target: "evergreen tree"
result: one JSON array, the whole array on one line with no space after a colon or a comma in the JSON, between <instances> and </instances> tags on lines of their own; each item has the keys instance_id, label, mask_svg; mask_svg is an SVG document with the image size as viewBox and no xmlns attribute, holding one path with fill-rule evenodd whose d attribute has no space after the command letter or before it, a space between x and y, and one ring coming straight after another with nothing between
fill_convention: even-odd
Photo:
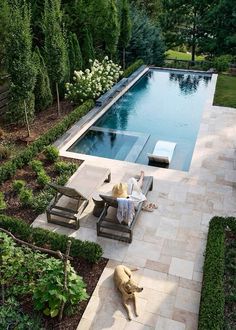
<instances>
[{"instance_id":1,"label":"evergreen tree","mask_svg":"<svg viewBox=\"0 0 236 330\"><path fill-rule=\"evenodd\" d=\"M131 13L132 26L132 30L131 39L129 45L126 50L127 57L127 63L130 64L137 59L142 59L147 64L152 64L159 65L163 64L165 48L162 39L160 31L150 20L145 12L138 9L134 6L132 6Z\"/></svg>"},{"instance_id":2,"label":"evergreen tree","mask_svg":"<svg viewBox=\"0 0 236 330\"><path fill-rule=\"evenodd\" d=\"M63 82L68 74L68 57L67 50L62 28L62 13L60 7L61 5L60 0L45 0L44 14L43 21L43 28L45 39L44 46L46 63L51 84L55 86L56 90L58 109L58 115L60 115L60 101L59 90L58 85Z\"/></svg>"},{"instance_id":3,"label":"evergreen tree","mask_svg":"<svg viewBox=\"0 0 236 330\"><path fill-rule=\"evenodd\" d=\"M33 118L34 114L34 96L33 92L35 84L36 69L33 62L32 43L32 38L30 26L30 11L25 3L19 5L16 2L15 5L11 8L10 13L9 30L6 50L7 56L7 70L10 76L9 105L7 113L7 119L11 122L21 122L26 121L29 135L30 135L29 124L29 120Z\"/></svg>"},{"instance_id":4,"label":"evergreen tree","mask_svg":"<svg viewBox=\"0 0 236 330\"><path fill-rule=\"evenodd\" d=\"M34 55L34 60L37 66L37 70L36 81L34 92L35 96L35 109L36 111L40 111L45 109L50 105L52 104L53 99L50 87L50 84L48 75L45 63L43 58L40 52L38 47L36 47Z\"/></svg>"},{"instance_id":5,"label":"evergreen tree","mask_svg":"<svg viewBox=\"0 0 236 330\"><path fill-rule=\"evenodd\" d=\"M0 73L4 72L6 63L5 62L5 53L7 37L8 32L9 16L9 8L7 0L1 0L0 7L0 38L1 42L0 53Z\"/></svg>"},{"instance_id":6,"label":"evergreen tree","mask_svg":"<svg viewBox=\"0 0 236 330\"><path fill-rule=\"evenodd\" d=\"M95 55L93 45L92 38L90 33L87 28L86 28L83 34L82 52L83 56L83 62L84 68L88 68L90 65L89 61L90 59L93 60L95 59Z\"/></svg>"},{"instance_id":7,"label":"evergreen tree","mask_svg":"<svg viewBox=\"0 0 236 330\"><path fill-rule=\"evenodd\" d=\"M70 77L72 77L74 72L74 70L81 70L83 66L83 63L81 51L78 39L75 33L70 33L68 37L68 49L70 68Z\"/></svg>"},{"instance_id":8,"label":"evergreen tree","mask_svg":"<svg viewBox=\"0 0 236 330\"><path fill-rule=\"evenodd\" d=\"M131 37L131 30L132 26L131 25L130 10L128 0L121 0L120 7L120 31L119 42L119 46L122 50L122 55L123 71L125 68L125 62L126 48L129 44Z\"/></svg>"},{"instance_id":9,"label":"evergreen tree","mask_svg":"<svg viewBox=\"0 0 236 330\"><path fill-rule=\"evenodd\" d=\"M105 50L107 55L107 52L110 57L111 57L116 54L117 48L118 40L120 32L119 28L118 17L118 13L116 4L115 0L107 0L106 7L106 15L103 27L103 39L105 43Z\"/></svg>"}]
</instances>

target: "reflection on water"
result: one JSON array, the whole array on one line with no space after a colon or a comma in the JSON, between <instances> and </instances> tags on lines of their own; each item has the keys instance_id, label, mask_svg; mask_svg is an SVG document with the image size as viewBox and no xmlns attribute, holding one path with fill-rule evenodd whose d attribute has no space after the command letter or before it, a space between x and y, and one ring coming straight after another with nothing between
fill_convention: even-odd
<instances>
[{"instance_id":1,"label":"reflection on water","mask_svg":"<svg viewBox=\"0 0 236 330\"><path fill-rule=\"evenodd\" d=\"M201 81L205 82L204 83L206 87L211 79L211 76L209 76L203 75L205 76L194 74L196 75L191 74L175 73L169 73L169 80L171 81L178 82L181 93L185 95L189 95L197 92L198 86L199 86L199 82Z\"/></svg>"}]
</instances>

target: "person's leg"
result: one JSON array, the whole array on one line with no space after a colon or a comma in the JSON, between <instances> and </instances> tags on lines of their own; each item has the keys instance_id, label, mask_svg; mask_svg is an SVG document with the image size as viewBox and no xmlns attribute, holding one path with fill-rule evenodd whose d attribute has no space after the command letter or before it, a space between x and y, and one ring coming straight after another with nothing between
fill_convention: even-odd
<instances>
[{"instance_id":1,"label":"person's leg","mask_svg":"<svg viewBox=\"0 0 236 330\"><path fill-rule=\"evenodd\" d=\"M137 183L140 189L141 187L142 189L144 177L144 171L141 171L140 173L140 177L138 181L137 179Z\"/></svg>"}]
</instances>

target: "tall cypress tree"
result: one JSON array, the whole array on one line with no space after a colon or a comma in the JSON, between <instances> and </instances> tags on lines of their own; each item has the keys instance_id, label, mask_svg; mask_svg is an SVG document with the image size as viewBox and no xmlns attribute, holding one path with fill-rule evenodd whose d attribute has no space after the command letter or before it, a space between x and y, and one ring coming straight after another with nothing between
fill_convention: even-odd
<instances>
[{"instance_id":1,"label":"tall cypress tree","mask_svg":"<svg viewBox=\"0 0 236 330\"><path fill-rule=\"evenodd\" d=\"M9 30L6 50L7 54L7 70L10 76L9 105L7 116L10 122L22 122L26 121L29 136L30 134L29 125L29 121L34 115L34 96L33 92L35 83L36 68L33 62L32 43L32 38L30 26L30 12L28 7L24 2L20 4L16 2L12 7L10 13Z\"/></svg>"},{"instance_id":2,"label":"tall cypress tree","mask_svg":"<svg viewBox=\"0 0 236 330\"><path fill-rule=\"evenodd\" d=\"M95 59L95 55L93 45L91 34L86 27L83 34L82 50L83 58L84 59L83 63L84 67L85 68L89 67L90 63L89 62L90 59L93 60Z\"/></svg>"},{"instance_id":3,"label":"tall cypress tree","mask_svg":"<svg viewBox=\"0 0 236 330\"><path fill-rule=\"evenodd\" d=\"M103 31L103 37L105 44L105 50L111 57L116 53L119 35L120 31L119 29L118 16L118 12L115 0L107 0L106 7L106 21L104 22Z\"/></svg>"},{"instance_id":4,"label":"tall cypress tree","mask_svg":"<svg viewBox=\"0 0 236 330\"><path fill-rule=\"evenodd\" d=\"M51 84L55 86L57 98L58 111L58 115L60 115L60 100L58 84L62 83L68 73L68 57L66 45L62 29L62 18L61 5L60 0L45 0L44 14L43 21L43 28L45 39L44 43L45 57L46 63Z\"/></svg>"},{"instance_id":5,"label":"tall cypress tree","mask_svg":"<svg viewBox=\"0 0 236 330\"><path fill-rule=\"evenodd\" d=\"M7 37L8 32L9 16L9 8L7 0L1 0L0 7L0 38L1 42L0 53L0 73L4 72L5 70L5 58L6 58L5 54Z\"/></svg>"},{"instance_id":6,"label":"tall cypress tree","mask_svg":"<svg viewBox=\"0 0 236 330\"><path fill-rule=\"evenodd\" d=\"M125 68L125 64L126 48L129 44L131 37L131 30L132 26L131 24L130 9L129 4L127 0L121 0L120 9L120 31L119 42L119 46L122 50L122 55L123 71Z\"/></svg>"},{"instance_id":7,"label":"tall cypress tree","mask_svg":"<svg viewBox=\"0 0 236 330\"><path fill-rule=\"evenodd\" d=\"M37 70L36 81L34 92L35 96L35 111L39 111L43 110L52 104L53 99L50 87L50 84L47 69L43 58L40 52L38 47L36 47L34 55L35 62L37 66Z\"/></svg>"},{"instance_id":8,"label":"tall cypress tree","mask_svg":"<svg viewBox=\"0 0 236 330\"><path fill-rule=\"evenodd\" d=\"M76 70L82 69L83 65L83 63L81 51L78 39L75 33L70 33L68 37L68 50L70 66L70 77L72 77L75 69Z\"/></svg>"}]
</instances>

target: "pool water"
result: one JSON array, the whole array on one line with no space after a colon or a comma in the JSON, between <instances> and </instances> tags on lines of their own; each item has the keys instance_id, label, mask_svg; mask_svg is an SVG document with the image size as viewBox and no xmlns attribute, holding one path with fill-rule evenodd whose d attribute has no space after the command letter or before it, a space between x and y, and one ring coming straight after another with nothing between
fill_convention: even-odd
<instances>
[{"instance_id":1,"label":"pool water","mask_svg":"<svg viewBox=\"0 0 236 330\"><path fill-rule=\"evenodd\" d=\"M148 164L148 160L147 153L152 153L155 145L158 140L165 140L177 143L169 168L187 171L190 166L193 152L199 128L203 109L209 94L209 89L211 85L211 75L177 71L150 69L147 73L114 104L108 110L94 125L95 129L91 129L76 142L69 150L75 152L115 159L125 160L130 149L133 148L133 153L132 158L135 163ZM145 133L148 138L142 140L143 146L139 142L139 147L135 149L135 143L137 143L137 135ZM136 149L137 155L134 155ZM107 130L111 129L112 133ZM128 130L129 134L125 134Z\"/></svg>"}]
</instances>

